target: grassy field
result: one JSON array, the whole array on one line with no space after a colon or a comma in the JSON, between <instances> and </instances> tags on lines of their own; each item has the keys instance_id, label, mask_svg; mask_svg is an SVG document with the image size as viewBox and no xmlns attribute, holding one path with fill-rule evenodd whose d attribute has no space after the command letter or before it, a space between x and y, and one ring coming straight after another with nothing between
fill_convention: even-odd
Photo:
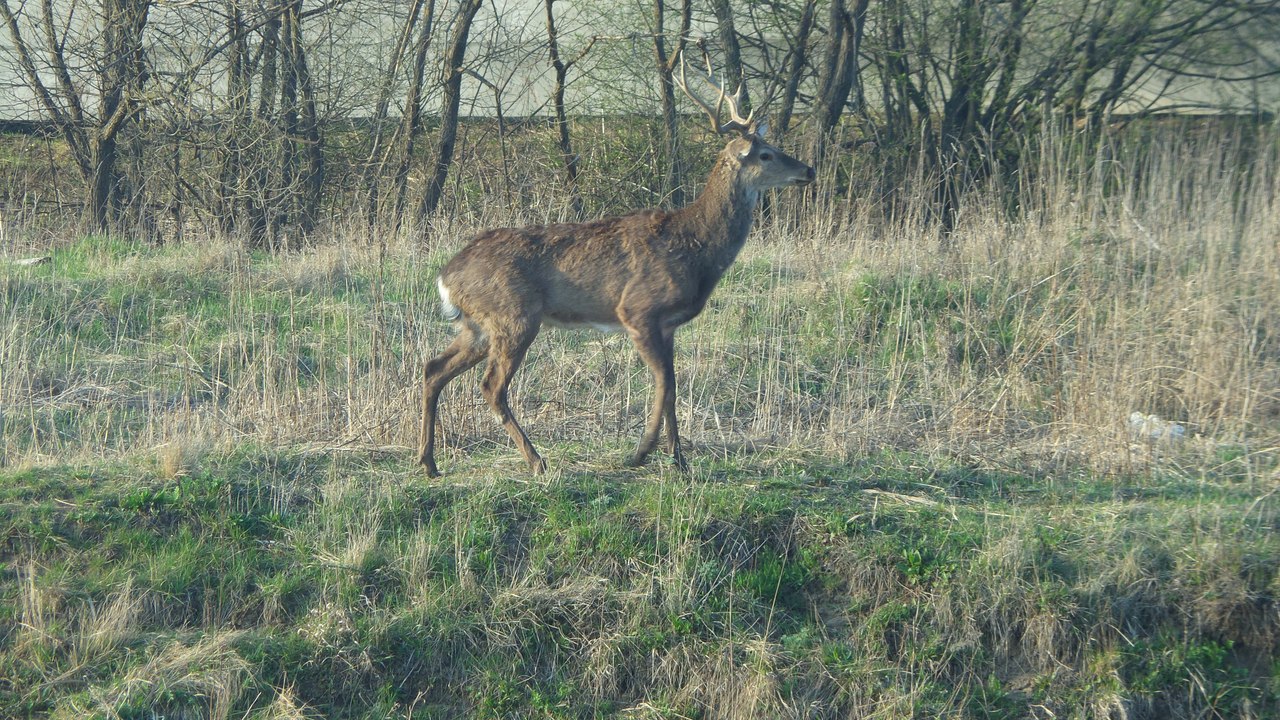
<instances>
[{"instance_id":1,"label":"grassy field","mask_svg":"<svg viewBox=\"0 0 1280 720\"><path fill-rule=\"evenodd\" d=\"M437 310L433 272L477 227L537 219L495 206L403 238L371 238L336 221L311 248L270 255L215 241L153 246L124 238L9 232L0 251L0 716L78 718L935 718L1266 718L1280 715L1280 308L1280 169L1273 140L1242 163L1233 137L1174 136L1141 152L1047 157L1009 202L970 203L947 239L911 212L888 217L854 166L829 170L818 186L848 192L779 199L701 317L677 334L678 409L692 470L678 475L662 457L639 469L623 469L649 404L649 375L623 337L546 330L513 385L513 404L552 470L534 479L482 404L475 370L450 386L442 401L444 478L429 481L412 463L421 359L450 336ZM39 254L51 260L31 267L7 261Z\"/></svg>"}]
</instances>

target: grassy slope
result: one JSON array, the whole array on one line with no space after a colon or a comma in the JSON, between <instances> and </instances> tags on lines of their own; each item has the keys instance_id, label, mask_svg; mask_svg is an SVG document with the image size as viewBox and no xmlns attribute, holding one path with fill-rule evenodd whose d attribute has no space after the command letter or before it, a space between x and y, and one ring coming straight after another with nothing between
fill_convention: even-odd
<instances>
[{"instance_id":1,"label":"grassy slope","mask_svg":"<svg viewBox=\"0 0 1280 720\"><path fill-rule=\"evenodd\" d=\"M1270 717L1280 713L1280 544L1276 538L1280 291L1274 187L1233 199L1215 179L1230 163L1188 162L1178 153L1145 169L1169 182L1118 191L1115 205L1094 204L1092 189L1045 185L1045 206L1016 221L978 206L948 248L910 222L883 228L859 213L809 214L797 228L781 207L678 343L681 417L695 468L684 478L659 461L637 472L619 468L648 404L648 377L622 338L559 332L537 343L513 390L518 411L553 467L547 479L530 479L465 376L444 399L443 481L428 481L409 465L421 354L448 334L436 314L431 272L459 239L436 237L432 252L343 241L272 257L214 243L153 247L96 237L52 247L49 265L0 269L0 716L77 717L1054 717ZM1135 441L1124 424L1133 409L1185 422L1189 438L1177 444Z\"/></svg>"},{"instance_id":2,"label":"grassy slope","mask_svg":"<svg viewBox=\"0 0 1280 720\"><path fill-rule=\"evenodd\" d=\"M401 459L286 454L248 445L234 453L188 456L178 467L137 460L6 473L3 494L6 547L3 715L52 712L54 716L296 716L309 707L328 716L596 717L625 711L645 717L920 716L1026 717L1042 706L1062 716L1216 714L1266 717L1280 701L1275 614L1280 544L1270 531L1278 509L1257 503L1244 482L1026 477L883 454L852 465L776 452L701 462L690 479L655 470L626 472L580 459L536 484L485 466L509 466L506 451L477 456L446 482L426 482Z\"/></svg>"}]
</instances>

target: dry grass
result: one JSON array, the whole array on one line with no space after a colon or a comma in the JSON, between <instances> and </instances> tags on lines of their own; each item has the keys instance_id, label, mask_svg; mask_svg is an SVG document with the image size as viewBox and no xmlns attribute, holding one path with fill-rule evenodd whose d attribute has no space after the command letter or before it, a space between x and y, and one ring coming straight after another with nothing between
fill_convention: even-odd
<instances>
[{"instance_id":1,"label":"dry grass","mask_svg":"<svg viewBox=\"0 0 1280 720\"><path fill-rule=\"evenodd\" d=\"M773 217L763 223L703 317L680 333L680 411L692 441L712 452L757 443L815 449L855 457L885 446L967 455L994 466L1074 464L1110 473L1150 462L1153 453L1135 447L1125 422L1134 410L1182 423L1190 440L1164 460L1193 465L1212 463L1222 445L1268 456L1278 444L1280 271L1273 230L1279 223L1274 151L1257 154L1248 168L1230 164L1238 149L1213 138L1172 144L1139 157L1100 160L1094 173L1049 165L1012 217L980 193L962 215L953 236L941 239L921 216L884 221L869 200L781 199ZM257 441L273 445L406 452L415 442L416 378L422 357L447 342L431 281L436 265L467 238L471 227L432 234L428 251L404 237L383 248L367 243L361 231L337 229L330 243L269 259L255 258L217 241L137 254L110 242L57 257L51 270L4 268L6 331L0 343L6 421L0 455L10 467L155 450L168 474L184 473L191 448ZM561 442L617 443L634 435L649 387L624 338L549 331L535 346L513 392L536 441L554 453ZM470 376L453 386L442 404L448 454L504 439L481 412ZM61 302L37 302L35 292L59 294Z\"/></svg>"},{"instance_id":2,"label":"dry grass","mask_svg":"<svg viewBox=\"0 0 1280 720\"><path fill-rule=\"evenodd\" d=\"M90 687L84 699L78 698L55 710L51 716L56 718L111 717L142 712L164 713L170 717L201 718L224 720L231 717L234 704L240 700L241 684L246 674L247 664L232 648L236 633L223 633L204 637L190 642L176 639L164 645L121 677L107 685ZM181 709L166 711L166 707L175 704L188 706Z\"/></svg>"}]
</instances>

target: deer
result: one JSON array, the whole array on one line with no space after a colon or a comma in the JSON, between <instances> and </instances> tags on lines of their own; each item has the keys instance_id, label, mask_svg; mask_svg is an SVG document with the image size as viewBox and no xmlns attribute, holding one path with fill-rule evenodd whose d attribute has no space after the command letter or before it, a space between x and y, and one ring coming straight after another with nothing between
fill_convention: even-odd
<instances>
[{"instance_id":1,"label":"deer","mask_svg":"<svg viewBox=\"0 0 1280 720\"><path fill-rule=\"evenodd\" d=\"M767 124L740 113L741 84L732 96L707 72L695 71L717 94L714 106L690 88L684 58L672 81L709 118L713 132L728 137L700 194L686 206L673 210L651 208L591 221L491 229L479 232L441 268L437 280L442 312L458 331L450 345L425 363L418 461L430 478L439 475L434 455L439 396L449 381L487 359L481 387L483 397L536 476L548 468L516 419L508 403L508 386L543 325L564 328L591 328L608 333L625 332L653 377L654 397L639 444L626 465L643 465L666 428L666 449L680 472L689 469L678 436L675 401L674 332L702 313L714 288L742 249L753 224L756 207L763 190L807 185L815 181L815 169L765 141Z\"/></svg>"}]
</instances>

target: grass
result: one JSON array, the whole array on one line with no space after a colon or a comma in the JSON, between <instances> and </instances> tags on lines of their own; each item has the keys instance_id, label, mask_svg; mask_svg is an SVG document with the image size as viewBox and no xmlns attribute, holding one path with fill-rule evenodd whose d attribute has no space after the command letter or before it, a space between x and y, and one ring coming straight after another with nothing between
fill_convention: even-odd
<instances>
[{"instance_id":1,"label":"grass","mask_svg":"<svg viewBox=\"0 0 1280 720\"><path fill-rule=\"evenodd\" d=\"M0 717L281 718L1273 717L1280 708L1280 542L1276 538L1280 395L1280 261L1275 252L1275 150L1258 153L1249 184L1221 161L1233 152L1213 138L1117 157L1083 173L1077 157L1040 169L1018 212L979 194L948 239L918 216L883 218L870 196L779 201L700 317L678 337L679 410L693 468L685 477L660 459L639 470L622 468L649 405L649 376L622 337L546 331L513 385L514 406L552 468L534 480L480 402L474 371L451 386L442 401L444 478L428 481L412 463L421 358L449 338L436 306L434 271L466 236L433 231L428 249L395 237L382 247L341 226L308 249L268 255L218 241L154 246L119 238L6 237L5 255L50 254L45 265L0 268ZM1184 425L1182 440L1146 438L1128 424L1134 411ZM481 224L520 220L492 209Z\"/></svg>"},{"instance_id":2,"label":"grass","mask_svg":"<svg viewBox=\"0 0 1280 720\"><path fill-rule=\"evenodd\" d=\"M917 457L886 453L848 466L777 450L703 464L690 476L592 467L558 471L539 483L484 469L443 481L427 481L403 458L288 453L253 445L201 454L176 478L148 457L8 474L2 504L10 565L5 577L4 714L66 716L274 717L281 707L336 717L812 716L854 712L880 717L936 715L1024 717L1033 706L1082 717L1126 711L1265 716L1276 702L1274 602L1280 547L1272 531L1278 507L1259 503L1242 482L1206 489L1150 478L1111 483L1130 497L959 467L919 467ZM503 462L493 451L476 462Z\"/></svg>"}]
</instances>

